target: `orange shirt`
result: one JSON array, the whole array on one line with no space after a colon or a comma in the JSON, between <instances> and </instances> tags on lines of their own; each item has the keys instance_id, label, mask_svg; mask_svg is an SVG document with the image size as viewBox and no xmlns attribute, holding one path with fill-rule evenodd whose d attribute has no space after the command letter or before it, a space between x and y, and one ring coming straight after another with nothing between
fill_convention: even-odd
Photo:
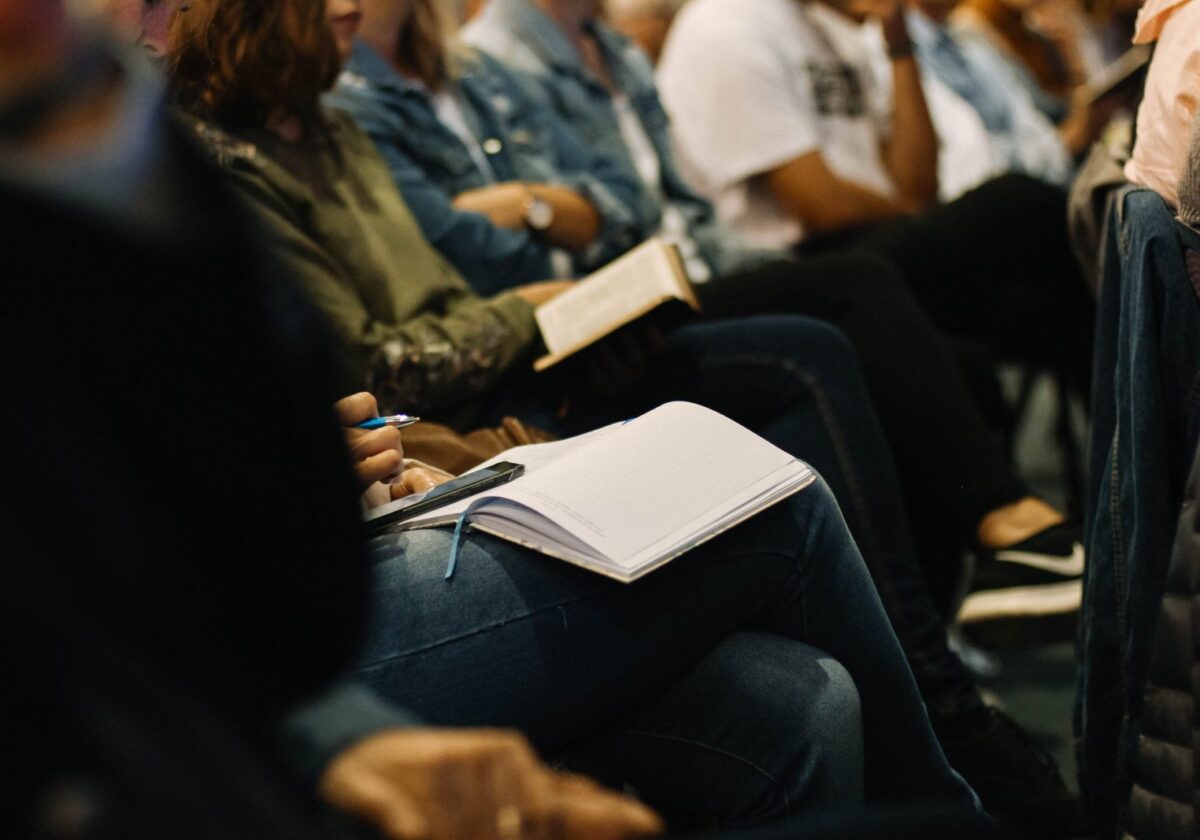
<instances>
[{"instance_id":1,"label":"orange shirt","mask_svg":"<svg viewBox=\"0 0 1200 840\"><path fill-rule=\"evenodd\" d=\"M1177 186L1187 154L1190 129L1200 95L1200 2L1196 0L1148 0L1138 14L1133 43L1157 43L1147 76L1144 96L1137 115L1136 142L1131 158L1125 168L1125 177L1131 182L1153 189L1174 207L1178 206Z\"/></svg>"}]
</instances>

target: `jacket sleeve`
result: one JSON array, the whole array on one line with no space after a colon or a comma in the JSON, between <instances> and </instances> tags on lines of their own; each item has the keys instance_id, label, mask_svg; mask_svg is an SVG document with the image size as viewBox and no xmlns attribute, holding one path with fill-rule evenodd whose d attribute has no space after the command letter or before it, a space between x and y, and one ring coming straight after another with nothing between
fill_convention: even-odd
<instances>
[{"instance_id":1,"label":"jacket sleeve","mask_svg":"<svg viewBox=\"0 0 1200 840\"><path fill-rule=\"evenodd\" d=\"M420 727L423 723L409 712L393 707L362 686L349 682L340 682L292 708L284 717L278 730L284 757L294 772L314 787L327 765L340 753L355 743L387 729Z\"/></svg>"},{"instance_id":2,"label":"jacket sleeve","mask_svg":"<svg viewBox=\"0 0 1200 840\"><path fill-rule=\"evenodd\" d=\"M399 118L376 106L359 101L359 97L343 96L332 101L352 114L361 129L371 138L385 162L405 202L414 214L426 238L462 275L479 294L493 294L515 286L554 278L550 247L528 230L512 230L495 225L483 214L455 209L449 194L421 168L397 142L410 128Z\"/></svg>"},{"instance_id":3,"label":"jacket sleeve","mask_svg":"<svg viewBox=\"0 0 1200 840\"><path fill-rule=\"evenodd\" d=\"M543 93L531 79L506 67L491 57L482 54L479 59L487 71L503 75L520 108L526 109L540 125L559 175L556 183L574 190L590 202L600 216L601 228L594 241L575 258L581 272L593 270L627 251L656 231L659 219L656 212L652 218L637 212L648 205L640 199L643 186L632 171L590 146L578 132L556 112Z\"/></svg>"},{"instance_id":4,"label":"jacket sleeve","mask_svg":"<svg viewBox=\"0 0 1200 840\"><path fill-rule=\"evenodd\" d=\"M439 298L420 314L394 325L372 316L344 268L307 232L292 206L258 177L235 171L234 183L272 235L278 256L330 322L342 349L346 386L371 389L383 405L413 412L440 412L464 404L493 387L514 364L527 357L537 332L532 307L512 292L482 299L460 283L448 282ZM442 262L448 275L454 271Z\"/></svg>"}]
</instances>

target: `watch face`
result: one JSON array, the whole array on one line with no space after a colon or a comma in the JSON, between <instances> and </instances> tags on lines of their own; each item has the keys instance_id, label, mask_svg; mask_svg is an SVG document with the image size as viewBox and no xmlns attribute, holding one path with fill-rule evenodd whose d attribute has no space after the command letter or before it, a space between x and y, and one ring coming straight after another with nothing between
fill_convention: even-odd
<instances>
[{"instance_id":1,"label":"watch face","mask_svg":"<svg viewBox=\"0 0 1200 840\"><path fill-rule=\"evenodd\" d=\"M552 224L554 220L554 209L549 203L539 198L533 198L528 205L526 211L526 223L531 229L539 231L547 230Z\"/></svg>"}]
</instances>

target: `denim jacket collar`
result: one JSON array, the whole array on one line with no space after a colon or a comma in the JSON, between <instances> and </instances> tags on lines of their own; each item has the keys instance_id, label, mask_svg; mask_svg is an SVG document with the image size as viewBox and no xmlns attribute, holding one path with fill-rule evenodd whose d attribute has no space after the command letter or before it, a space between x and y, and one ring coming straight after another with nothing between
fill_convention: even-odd
<instances>
[{"instance_id":1,"label":"denim jacket collar","mask_svg":"<svg viewBox=\"0 0 1200 840\"><path fill-rule=\"evenodd\" d=\"M379 54L360 39L356 39L351 56L345 66L340 82L353 86L372 87L400 94L411 94L427 97L428 93L423 87L409 80L399 73Z\"/></svg>"},{"instance_id":2,"label":"denim jacket collar","mask_svg":"<svg viewBox=\"0 0 1200 840\"><path fill-rule=\"evenodd\" d=\"M492 9L487 10L498 17L512 31L553 71L567 73L590 85L600 86L599 82L586 68L576 48L553 20L529 0L490 0ZM587 27L603 46L602 28L593 23L587 23Z\"/></svg>"}]
</instances>

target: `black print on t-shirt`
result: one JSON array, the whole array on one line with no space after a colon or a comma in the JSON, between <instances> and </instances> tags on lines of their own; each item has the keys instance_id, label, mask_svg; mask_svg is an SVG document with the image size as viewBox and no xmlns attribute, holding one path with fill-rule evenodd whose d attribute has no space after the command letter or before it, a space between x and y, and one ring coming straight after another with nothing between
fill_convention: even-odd
<instances>
[{"instance_id":1,"label":"black print on t-shirt","mask_svg":"<svg viewBox=\"0 0 1200 840\"><path fill-rule=\"evenodd\" d=\"M808 70L812 88L812 93L818 113L824 116L840 116L859 117L866 113L865 99L861 82L853 65L842 63L824 64L808 63Z\"/></svg>"}]
</instances>

